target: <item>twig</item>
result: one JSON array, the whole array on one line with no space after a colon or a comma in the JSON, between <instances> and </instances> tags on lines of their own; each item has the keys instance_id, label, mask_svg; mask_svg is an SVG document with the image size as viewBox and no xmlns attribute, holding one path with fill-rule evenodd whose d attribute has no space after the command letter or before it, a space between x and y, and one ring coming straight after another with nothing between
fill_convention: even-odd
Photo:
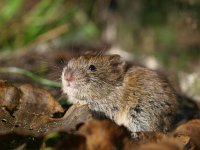
<instances>
[{"instance_id":1,"label":"twig","mask_svg":"<svg viewBox=\"0 0 200 150\"><path fill-rule=\"evenodd\" d=\"M50 86L53 87L61 87L60 83L58 83L58 82L46 79L34 74L34 73L31 72L27 70L21 68L13 67L0 67L0 72L3 73L14 73L23 75L28 77L44 85Z\"/></svg>"}]
</instances>

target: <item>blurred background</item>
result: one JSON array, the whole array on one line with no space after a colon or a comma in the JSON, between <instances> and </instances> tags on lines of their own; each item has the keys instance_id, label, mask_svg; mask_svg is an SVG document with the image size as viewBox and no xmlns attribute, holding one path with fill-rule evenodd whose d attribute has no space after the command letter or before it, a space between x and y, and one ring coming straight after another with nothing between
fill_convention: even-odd
<instances>
[{"instance_id":1,"label":"blurred background","mask_svg":"<svg viewBox=\"0 0 200 150\"><path fill-rule=\"evenodd\" d=\"M83 1L77 0L14 0L10 1L6 0L0 0L0 67L19 67L30 71L39 76L55 80L59 78L62 66L62 59L69 59L73 55L77 55L81 52L87 50L93 50L98 52L119 53L125 57L125 59L132 60L147 67L164 72L171 81L178 92L188 96L195 100L200 101L200 0L136 0L132 1L126 0L87 0ZM29 82L31 78L25 78L18 74L6 74L0 71L0 79L5 79L13 83L20 83ZM32 83L35 83L33 79Z\"/></svg>"}]
</instances>

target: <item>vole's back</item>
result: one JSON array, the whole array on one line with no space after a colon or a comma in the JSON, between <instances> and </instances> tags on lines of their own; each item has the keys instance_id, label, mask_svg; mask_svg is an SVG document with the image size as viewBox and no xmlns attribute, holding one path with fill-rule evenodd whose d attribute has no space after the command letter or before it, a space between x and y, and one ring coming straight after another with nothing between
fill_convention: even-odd
<instances>
[{"instance_id":1,"label":"vole's back","mask_svg":"<svg viewBox=\"0 0 200 150\"><path fill-rule=\"evenodd\" d=\"M155 72L146 68L140 67L133 67L129 69L124 78L123 89L123 97L121 100L121 108L119 112L119 116L124 116L122 115L125 111L127 115L125 124L130 130L134 132L141 131L165 131L169 129L171 125L175 115L177 108L178 104L177 103L176 96L173 89L170 85L162 76ZM118 119L123 119L119 117ZM117 121L120 122L120 120Z\"/></svg>"}]
</instances>

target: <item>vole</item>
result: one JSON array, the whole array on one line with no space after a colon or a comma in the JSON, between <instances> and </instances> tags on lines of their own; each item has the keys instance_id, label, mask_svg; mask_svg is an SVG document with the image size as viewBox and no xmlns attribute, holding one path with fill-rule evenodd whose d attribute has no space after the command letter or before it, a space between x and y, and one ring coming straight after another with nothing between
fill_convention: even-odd
<instances>
[{"instance_id":1,"label":"vole","mask_svg":"<svg viewBox=\"0 0 200 150\"><path fill-rule=\"evenodd\" d=\"M127 67L127 63L118 55L103 55L99 56L91 55L86 55L71 59L64 68L62 74L62 91L68 95L68 100L74 104L78 103L82 105L87 104L93 113L102 115L114 121L119 125L123 125L126 127L133 133L144 131L167 131L169 130L177 110L178 105L175 92L166 79L156 72L147 68L138 66Z\"/></svg>"}]
</instances>

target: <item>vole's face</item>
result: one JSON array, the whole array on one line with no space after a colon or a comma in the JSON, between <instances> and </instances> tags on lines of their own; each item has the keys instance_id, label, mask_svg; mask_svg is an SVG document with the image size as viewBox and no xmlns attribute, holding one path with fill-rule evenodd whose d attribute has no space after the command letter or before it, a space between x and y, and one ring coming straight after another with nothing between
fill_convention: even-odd
<instances>
[{"instance_id":1,"label":"vole's face","mask_svg":"<svg viewBox=\"0 0 200 150\"><path fill-rule=\"evenodd\" d=\"M109 87L110 88L111 88L122 82L121 80L122 80L124 72L124 68L125 64L118 55L114 55L112 56L82 56L78 58L70 60L67 65L63 70L62 76L62 80L63 92L69 94L67 95L74 94L73 91L81 92L85 92L85 95L90 94L90 95L107 94L102 92L110 91Z\"/></svg>"}]
</instances>

